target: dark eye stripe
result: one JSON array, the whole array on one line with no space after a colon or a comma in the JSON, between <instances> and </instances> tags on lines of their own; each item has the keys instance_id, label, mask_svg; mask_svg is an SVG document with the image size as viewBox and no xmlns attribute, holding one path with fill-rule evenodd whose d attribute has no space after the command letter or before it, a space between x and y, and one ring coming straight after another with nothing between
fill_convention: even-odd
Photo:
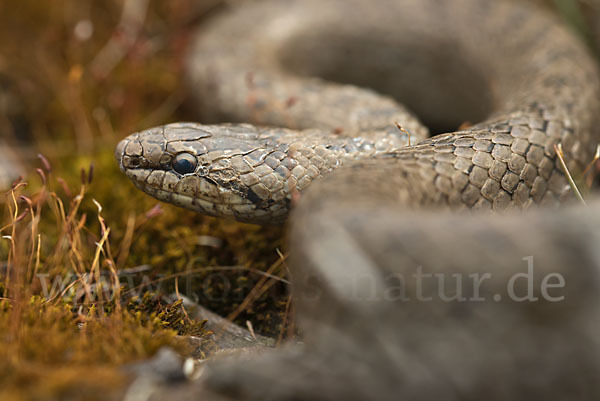
<instances>
[{"instance_id":1,"label":"dark eye stripe","mask_svg":"<svg viewBox=\"0 0 600 401\"><path fill-rule=\"evenodd\" d=\"M193 173L196 169L197 164L197 160L195 156L191 154L187 153L180 153L174 158L172 166L175 171L180 174L186 174Z\"/></svg>"}]
</instances>

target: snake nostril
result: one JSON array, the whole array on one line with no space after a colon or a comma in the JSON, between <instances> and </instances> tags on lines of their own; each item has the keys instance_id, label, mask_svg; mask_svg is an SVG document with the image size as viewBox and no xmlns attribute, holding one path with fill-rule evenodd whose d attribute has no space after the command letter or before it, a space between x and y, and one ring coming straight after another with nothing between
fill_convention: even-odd
<instances>
[{"instance_id":1,"label":"snake nostril","mask_svg":"<svg viewBox=\"0 0 600 401\"><path fill-rule=\"evenodd\" d=\"M142 162L142 158L138 156L126 156L128 155L124 156L122 162L122 166L125 168L136 168L140 167L143 163Z\"/></svg>"}]
</instances>

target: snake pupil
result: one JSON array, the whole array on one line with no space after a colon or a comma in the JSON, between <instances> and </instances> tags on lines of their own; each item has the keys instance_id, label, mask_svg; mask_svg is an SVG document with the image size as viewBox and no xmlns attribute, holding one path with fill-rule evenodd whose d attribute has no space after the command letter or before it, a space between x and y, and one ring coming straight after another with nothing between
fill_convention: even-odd
<instances>
[{"instance_id":1,"label":"snake pupil","mask_svg":"<svg viewBox=\"0 0 600 401\"><path fill-rule=\"evenodd\" d=\"M179 153L175 158L173 162L173 168L177 173L182 174L188 174L193 173L196 169L197 164L197 160L195 156L191 154L187 153Z\"/></svg>"}]
</instances>

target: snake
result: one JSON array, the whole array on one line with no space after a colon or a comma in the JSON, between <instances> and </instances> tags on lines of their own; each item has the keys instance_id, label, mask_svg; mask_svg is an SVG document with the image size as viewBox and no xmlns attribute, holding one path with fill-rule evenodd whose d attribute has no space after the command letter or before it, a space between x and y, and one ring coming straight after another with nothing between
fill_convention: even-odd
<instances>
[{"instance_id":1,"label":"snake","mask_svg":"<svg viewBox=\"0 0 600 401\"><path fill-rule=\"evenodd\" d=\"M597 399L600 346L596 332L600 326L597 301L599 256L592 243L598 239L598 206L556 208L573 198L565 171L581 172L592 157L598 140L600 85L597 66L588 49L557 16L531 2L502 0L267 0L241 2L201 25L190 47L185 78L202 123L172 123L132 133L118 144L114 154L123 173L140 189L159 200L209 215L260 224L290 223L291 269L298 324L305 335L304 345L268 354L253 361L217 363L196 388L208 399L483 399ZM490 302L404 302L371 296L390 294L389 274L411 277L427 268L439 275L491 273L487 295L521 272L529 254L539 260L536 283L555 273L566 279L566 302L510 302L497 293ZM418 288L410 284L405 288L414 300ZM567 268L575 260L580 272Z\"/></svg>"}]
</instances>

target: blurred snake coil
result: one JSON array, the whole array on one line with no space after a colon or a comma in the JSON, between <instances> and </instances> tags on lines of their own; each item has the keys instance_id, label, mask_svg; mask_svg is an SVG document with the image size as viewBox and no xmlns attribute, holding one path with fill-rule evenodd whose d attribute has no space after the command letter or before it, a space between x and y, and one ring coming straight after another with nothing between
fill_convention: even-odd
<instances>
[{"instance_id":1,"label":"blurred snake coil","mask_svg":"<svg viewBox=\"0 0 600 401\"><path fill-rule=\"evenodd\" d=\"M544 396L548 399L594 399L600 392L593 378L599 375L598 313L599 259L593 244L599 238L600 206L555 208L573 195L556 151L561 148L568 169L576 175L592 160L599 136L600 85L598 69L586 46L554 15L530 2L489 0L301 0L263 1L239 4L201 27L190 49L186 68L189 89L196 102L201 123L174 123L134 133L118 144L115 154L122 171L141 189L157 199L210 215L263 224L283 223L291 212L291 269L300 326L306 334L306 352L274 354L246 365L228 365L204 383L216 392L225 381L250 399L264 397L261 380L273 384L280 373L303 371L321 392L312 394L299 380L276 384L282 394L297 394L302 399L397 399L533 399ZM344 284L348 278L376 277L376 294L384 294L386 274L402 273L409 278L418 265L440 274L491 272L488 291L501 288L511 275L522 271L527 255L536 257L536 281L554 272L566 280L564 303L487 302L479 308L471 303L450 306L443 302L367 302ZM469 210L531 209L524 213L464 213ZM380 373L365 383L357 367L365 365ZM336 366L335 372L319 370L316 360ZM416 288L407 284L406 293L414 297ZM532 380L522 379L525 365Z\"/></svg>"}]
</instances>

